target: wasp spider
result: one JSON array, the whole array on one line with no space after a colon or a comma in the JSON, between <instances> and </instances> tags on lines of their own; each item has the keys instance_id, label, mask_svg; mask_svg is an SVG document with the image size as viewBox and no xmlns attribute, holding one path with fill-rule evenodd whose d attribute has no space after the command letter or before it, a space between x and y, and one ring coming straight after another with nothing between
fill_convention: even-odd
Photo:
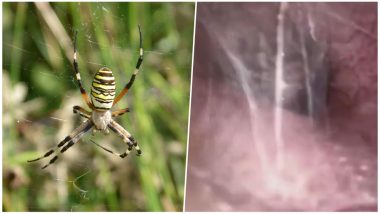
<instances>
[{"instance_id":1,"label":"wasp spider","mask_svg":"<svg viewBox=\"0 0 380 214\"><path fill-rule=\"evenodd\" d=\"M110 129L122 138L123 142L128 146L125 152L121 154L112 151L92 141L96 145L106 151L119 157L124 158L129 154L133 147L136 149L138 157L142 153L136 141L131 134L120 125L112 119L130 111L128 108L112 111L110 110L128 91L131 87L139 70L143 60L142 36L140 26L139 27L140 45L139 56L134 73L133 73L131 78L119 95L115 97L115 79L111 70L104 67L97 72L92 82L91 95L90 94L91 100L83 87L78 67L77 56L77 45L76 47L77 32L75 32L74 41L74 48L73 65L76 76L75 76L81 92L82 97L91 110L90 112L79 106L74 106L72 111L87 119L69 135L60 142L55 148L51 149L42 156L27 162L31 162L37 161L48 157L55 153L57 154L50 159L48 163L41 168L45 168L55 162L58 158L58 154L66 151L78 141L86 133L92 129L92 132L101 131L108 135Z\"/></svg>"}]
</instances>

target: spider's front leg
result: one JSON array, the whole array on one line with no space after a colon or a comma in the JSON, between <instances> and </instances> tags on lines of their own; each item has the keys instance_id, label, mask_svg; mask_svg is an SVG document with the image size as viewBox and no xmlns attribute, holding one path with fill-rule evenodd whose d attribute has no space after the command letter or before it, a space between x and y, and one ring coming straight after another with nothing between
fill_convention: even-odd
<instances>
[{"instance_id":1,"label":"spider's front leg","mask_svg":"<svg viewBox=\"0 0 380 214\"><path fill-rule=\"evenodd\" d=\"M112 130L122 138L124 143L126 143L128 147L126 151L125 152L120 154L120 153L115 152L99 144L92 140L90 140L91 142L100 148L107 152L119 157L124 158L130 153L133 148L134 147L135 147L137 151L137 155L141 155L141 151L135 139L123 128L118 124L115 121L111 120L112 121L108 124L108 128L109 128ZM118 112L122 112L122 111L126 112L127 109L121 109L123 110L118 110ZM105 129L105 131L108 131L108 129ZM94 127L93 131L95 129Z\"/></svg>"},{"instance_id":2,"label":"spider's front leg","mask_svg":"<svg viewBox=\"0 0 380 214\"><path fill-rule=\"evenodd\" d=\"M74 130L73 130L71 134L69 135L56 146L56 148L51 149L43 155L37 158L32 160L28 160L28 162L32 162L41 160L48 157L59 150L61 151L58 153L52 158L50 160L47 164L42 167L43 169L54 163L58 158L59 153L63 153L76 143L83 135L91 129L93 125L91 121L90 120L86 120L86 121Z\"/></svg>"},{"instance_id":3,"label":"spider's front leg","mask_svg":"<svg viewBox=\"0 0 380 214\"><path fill-rule=\"evenodd\" d=\"M91 142L105 151L114 155L120 157L124 158L125 156L122 154L120 154L109 149L101 145L90 139ZM132 148L129 149L132 150ZM129 147L131 147L130 145Z\"/></svg>"},{"instance_id":4,"label":"spider's front leg","mask_svg":"<svg viewBox=\"0 0 380 214\"><path fill-rule=\"evenodd\" d=\"M126 157L131 151L133 147L135 148L137 152L137 156L139 156L143 153L142 152L139 147L137 142L131 134L123 128L123 127L113 120L112 120L108 126L108 127L123 139L124 140L122 141L128 145L128 149L122 154L119 156L122 158Z\"/></svg>"}]
</instances>

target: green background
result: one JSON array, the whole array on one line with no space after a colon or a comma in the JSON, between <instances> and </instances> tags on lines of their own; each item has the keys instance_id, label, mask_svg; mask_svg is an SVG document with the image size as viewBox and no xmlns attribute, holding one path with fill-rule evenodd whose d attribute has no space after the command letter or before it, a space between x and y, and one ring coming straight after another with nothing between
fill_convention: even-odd
<instances>
[{"instance_id":1,"label":"green background","mask_svg":"<svg viewBox=\"0 0 380 214\"><path fill-rule=\"evenodd\" d=\"M189 99L194 16L194 3L3 3L3 211L181 211L183 203ZM115 151L124 151L125 146L117 135L112 133L108 137L99 132L93 136L88 134L61 156L56 163L43 170L39 168L49 161L45 159L32 164L25 162L41 155L60 141L82 122L83 118L73 114L72 107L76 104L88 109L81 97L74 76L72 65L73 49L72 44L74 30L78 30L78 49L79 67L85 88L89 92L91 81L96 71L103 66L109 67L115 73L117 94L128 81L137 62L139 47L138 24L141 25L145 55L141 70L128 94L116 105L115 109L129 107L132 111L117 119L120 124L133 134L144 154L140 157L135 156L135 150L124 160L105 152L92 144L89 139Z\"/></svg>"}]
</instances>

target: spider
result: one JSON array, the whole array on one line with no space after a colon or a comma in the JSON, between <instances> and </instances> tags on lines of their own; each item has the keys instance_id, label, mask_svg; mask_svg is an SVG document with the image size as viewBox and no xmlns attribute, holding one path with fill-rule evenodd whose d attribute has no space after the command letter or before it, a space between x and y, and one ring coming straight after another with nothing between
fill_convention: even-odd
<instances>
[{"instance_id":1,"label":"spider","mask_svg":"<svg viewBox=\"0 0 380 214\"><path fill-rule=\"evenodd\" d=\"M77 31L75 31L74 42L74 46L73 65L75 73L75 77L80 89L81 95L85 102L91 110L90 112L79 106L73 106L73 112L87 119L79 126L75 129L56 146L45 153L44 155L32 160L28 160L28 162L38 161L48 157L54 153L56 154L47 164L42 167L43 169L54 163L58 158L59 151L63 153L80 140L83 135L92 129L93 135L97 130L109 135L109 129L116 133L128 146L125 152L121 154L112 151L92 141L97 146L110 153L118 156L124 158L129 154L134 147L139 157L142 153L136 141L132 135L119 124L112 119L130 111L126 108L112 111L110 110L114 105L120 101L122 97L126 94L133 84L137 74L143 61L142 35L140 27L138 25L140 41L139 57L134 72L131 77L131 78L119 95L115 99L115 79L111 70L105 67L99 69L92 82L90 100L86 91L83 87L77 61L77 47L76 43L77 37Z\"/></svg>"}]
</instances>

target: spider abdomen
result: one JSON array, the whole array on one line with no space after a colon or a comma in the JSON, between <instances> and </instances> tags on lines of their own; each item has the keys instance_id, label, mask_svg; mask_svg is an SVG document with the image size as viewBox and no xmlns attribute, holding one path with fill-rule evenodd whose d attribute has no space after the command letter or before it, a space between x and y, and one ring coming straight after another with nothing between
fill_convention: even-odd
<instances>
[{"instance_id":1,"label":"spider abdomen","mask_svg":"<svg viewBox=\"0 0 380 214\"><path fill-rule=\"evenodd\" d=\"M111 70L107 68L103 67L96 73L94 79L92 83L91 92L91 100L96 110L101 111L105 111L109 110L112 106L114 101L115 95L115 79Z\"/></svg>"}]
</instances>

